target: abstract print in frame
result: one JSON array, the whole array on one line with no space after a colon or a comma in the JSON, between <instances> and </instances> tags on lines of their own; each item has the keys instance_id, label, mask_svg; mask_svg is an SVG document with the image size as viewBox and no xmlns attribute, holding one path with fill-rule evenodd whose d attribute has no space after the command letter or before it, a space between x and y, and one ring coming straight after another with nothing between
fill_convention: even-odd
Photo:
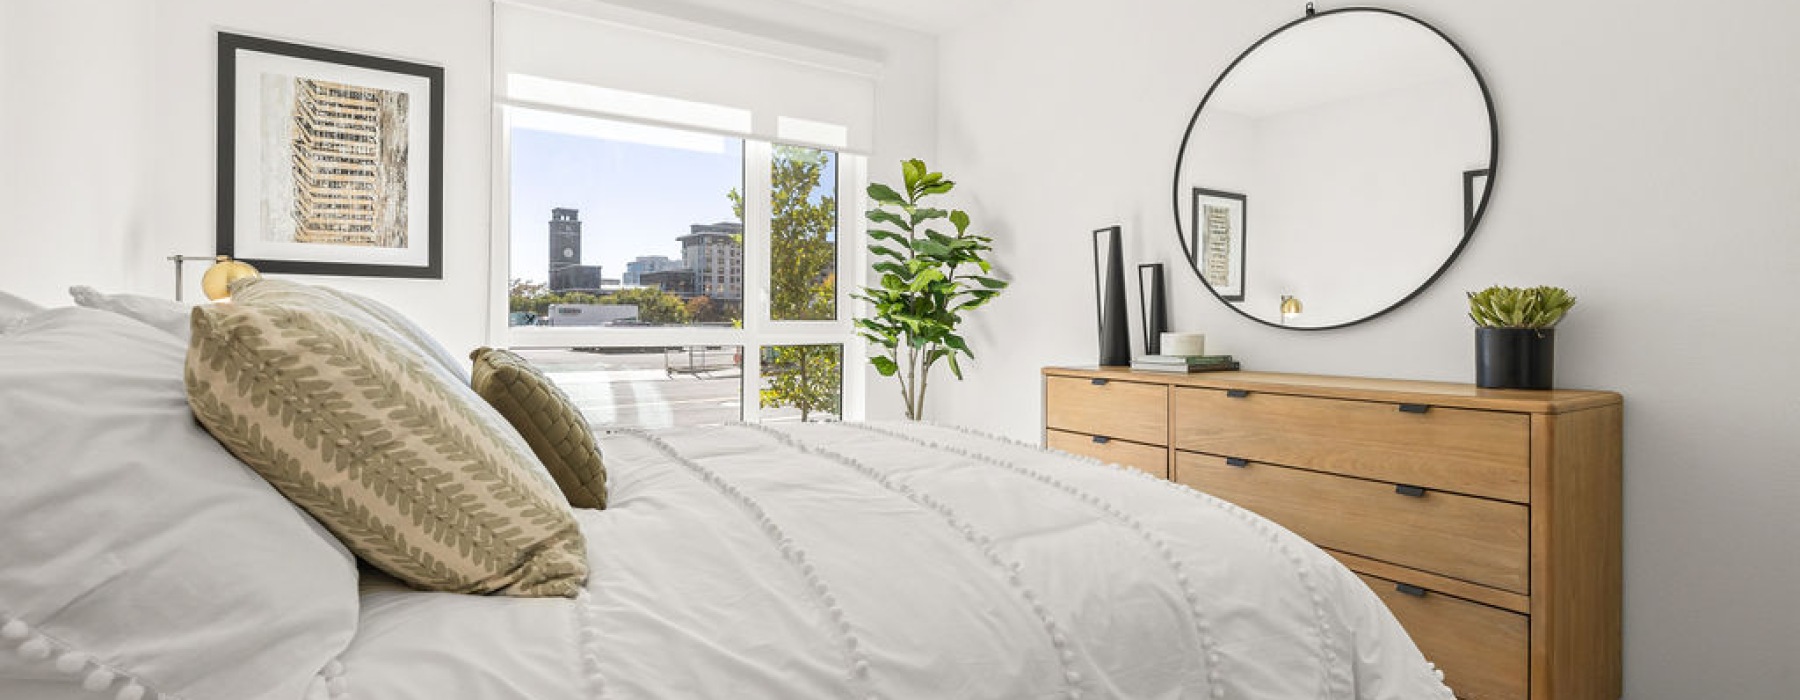
<instances>
[{"instance_id":1,"label":"abstract print in frame","mask_svg":"<svg viewBox=\"0 0 1800 700\"><path fill-rule=\"evenodd\" d=\"M1244 301L1245 287L1247 201L1244 194L1195 187L1193 191L1193 212L1189 249L1197 257L1193 261L1202 278L1223 301Z\"/></svg>"},{"instance_id":2,"label":"abstract print in frame","mask_svg":"<svg viewBox=\"0 0 1800 700\"><path fill-rule=\"evenodd\" d=\"M217 253L250 262L263 272L442 279L441 162L444 71L439 67L221 32L219 46Z\"/></svg>"}]
</instances>

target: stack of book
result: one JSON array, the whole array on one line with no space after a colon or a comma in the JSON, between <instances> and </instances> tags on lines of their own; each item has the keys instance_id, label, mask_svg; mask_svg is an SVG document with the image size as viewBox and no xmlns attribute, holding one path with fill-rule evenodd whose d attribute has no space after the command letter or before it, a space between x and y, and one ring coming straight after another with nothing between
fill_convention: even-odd
<instances>
[{"instance_id":1,"label":"stack of book","mask_svg":"<svg viewBox=\"0 0 1800 700\"><path fill-rule=\"evenodd\" d=\"M1179 373L1238 370L1241 366L1229 355L1205 355L1195 356L1173 355L1146 355L1134 359L1131 364L1131 369L1135 371L1145 371Z\"/></svg>"}]
</instances>

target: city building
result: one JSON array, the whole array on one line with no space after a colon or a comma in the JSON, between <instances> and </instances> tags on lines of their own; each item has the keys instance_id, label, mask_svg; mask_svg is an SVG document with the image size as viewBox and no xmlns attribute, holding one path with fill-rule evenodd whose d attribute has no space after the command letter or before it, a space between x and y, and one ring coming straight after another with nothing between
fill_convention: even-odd
<instances>
[{"instance_id":1,"label":"city building","mask_svg":"<svg viewBox=\"0 0 1800 700\"><path fill-rule=\"evenodd\" d=\"M743 295L743 247L741 241L743 225L736 222L721 222L712 224L691 224L689 234L678 238L682 245L683 267L694 274L694 295L708 297L716 301L741 302Z\"/></svg>"},{"instance_id":2,"label":"city building","mask_svg":"<svg viewBox=\"0 0 1800 700\"><path fill-rule=\"evenodd\" d=\"M596 265L582 265L582 223L579 218L579 210L570 208L553 208L549 227L549 290L556 293L569 292L581 292L600 293L603 286L601 267Z\"/></svg>"},{"instance_id":3,"label":"city building","mask_svg":"<svg viewBox=\"0 0 1800 700\"><path fill-rule=\"evenodd\" d=\"M626 263L625 270L620 281L626 286L634 286L650 284L642 280L642 274L682 268L682 262L658 255L659 256L641 256L630 262Z\"/></svg>"},{"instance_id":4,"label":"city building","mask_svg":"<svg viewBox=\"0 0 1800 700\"><path fill-rule=\"evenodd\" d=\"M696 296L695 276L692 271L685 268L675 268L642 273L639 277L639 284L643 286L654 287L668 293L674 294L684 299Z\"/></svg>"}]
</instances>

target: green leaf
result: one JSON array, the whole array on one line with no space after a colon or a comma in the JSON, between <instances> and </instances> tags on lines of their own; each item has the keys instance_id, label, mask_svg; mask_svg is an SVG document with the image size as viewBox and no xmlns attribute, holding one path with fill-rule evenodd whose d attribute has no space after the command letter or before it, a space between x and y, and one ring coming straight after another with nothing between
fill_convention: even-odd
<instances>
[{"instance_id":1,"label":"green leaf","mask_svg":"<svg viewBox=\"0 0 1800 700\"><path fill-rule=\"evenodd\" d=\"M874 271L903 277L910 274L905 267L895 262L885 261L876 263L871 267Z\"/></svg>"},{"instance_id":2,"label":"green leaf","mask_svg":"<svg viewBox=\"0 0 1800 700\"><path fill-rule=\"evenodd\" d=\"M909 285L909 291L917 292L923 290L929 285L940 280L944 279L944 273L937 269L926 269L913 278Z\"/></svg>"},{"instance_id":3,"label":"green leaf","mask_svg":"<svg viewBox=\"0 0 1800 700\"><path fill-rule=\"evenodd\" d=\"M927 169L922 160L916 159L909 159L902 162L903 182L909 191L913 190L917 183L925 176Z\"/></svg>"},{"instance_id":4,"label":"green leaf","mask_svg":"<svg viewBox=\"0 0 1800 700\"><path fill-rule=\"evenodd\" d=\"M986 288L995 290L1002 289L1008 286L1008 282L984 276L975 276L967 278Z\"/></svg>"},{"instance_id":5,"label":"green leaf","mask_svg":"<svg viewBox=\"0 0 1800 700\"><path fill-rule=\"evenodd\" d=\"M954 187L956 183L949 181L942 181L922 186L921 195L931 195L944 194L950 192Z\"/></svg>"},{"instance_id":6,"label":"green leaf","mask_svg":"<svg viewBox=\"0 0 1800 700\"><path fill-rule=\"evenodd\" d=\"M884 229L871 229L867 231L870 238L878 240L890 240L904 244L909 240L906 236L902 234Z\"/></svg>"},{"instance_id":7,"label":"green leaf","mask_svg":"<svg viewBox=\"0 0 1800 700\"><path fill-rule=\"evenodd\" d=\"M876 223L885 223L894 225L906 230L911 230L913 225L900 216L890 211L879 209L875 209L867 212L865 217L869 220Z\"/></svg>"},{"instance_id":8,"label":"green leaf","mask_svg":"<svg viewBox=\"0 0 1800 700\"><path fill-rule=\"evenodd\" d=\"M942 218L949 214L945 210L933 208L917 208L911 214L911 222L913 226L917 226L918 224L931 219Z\"/></svg>"},{"instance_id":9,"label":"green leaf","mask_svg":"<svg viewBox=\"0 0 1800 700\"><path fill-rule=\"evenodd\" d=\"M871 362L882 376L894 376L897 372L899 368L897 363L893 359L883 356L870 357Z\"/></svg>"},{"instance_id":10,"label":"green leaf","mask_svg":"<svg viewBox=\"0 0 1800 700\"><path fill-rule=\"evenodd\" d=\"M959 236L964 235L970 224L970 219L968 214L962 210L953 210L948 215L949 219L955 227Z\"/></svg>"},{"instance_id":11,"label":"green leaf","mask_svg":"<svg viewBox=\"0 0 1800 700\"><path fill-rule=\"evenodd\" d=\"M963 379L963 375L956 356L954 353L947 356L947 358L949 367L953 375L959 380Z\"/></svg>"},{"instance_id":12,"label":"green leaf","mask_svg":"<svg viewBox=\"0 0 1800 700\"><path fill-rule=\"evenodd\" d=\"M897 205L906 204L907 200L888 186L878 183L872 183L865 189L870 198L880 203Z\"/></svg>"},{"instance_id":13,"label":"green leaf","mask_svg":"<svg viewBox=\"0 0 1800 700\"><path fill-rule=\"evenodd\" d=\"M877 245L870 245L868 248L869 252L876 255L893 258L899 260L906 260L908 256L885 246Z\"/></svg>"}]
</instances>

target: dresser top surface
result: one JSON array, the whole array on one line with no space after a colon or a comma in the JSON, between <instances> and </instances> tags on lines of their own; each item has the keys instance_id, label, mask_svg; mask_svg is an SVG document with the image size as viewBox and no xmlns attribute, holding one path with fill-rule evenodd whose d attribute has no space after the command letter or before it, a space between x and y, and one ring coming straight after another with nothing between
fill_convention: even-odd
<instances>
[{"instance_id":1,"label":"dresser top surface","mask_svg":"<svg viewBox=\"0 0 1800 700\"><path fill-rule=\"evenodd\" d=\"M1441 406L1536 413L1565 413L1621 403L1621 396L1615 392L1571 389L1536 390L1488 389L1461 383L1246 371L1201 372L1188 374L1134 371L1121 367L1047 367L1042 370L1045 376L1092 378L1217 389L1231 389L1357 400L1428 404Z\"/></svg>"}]
</instances>

